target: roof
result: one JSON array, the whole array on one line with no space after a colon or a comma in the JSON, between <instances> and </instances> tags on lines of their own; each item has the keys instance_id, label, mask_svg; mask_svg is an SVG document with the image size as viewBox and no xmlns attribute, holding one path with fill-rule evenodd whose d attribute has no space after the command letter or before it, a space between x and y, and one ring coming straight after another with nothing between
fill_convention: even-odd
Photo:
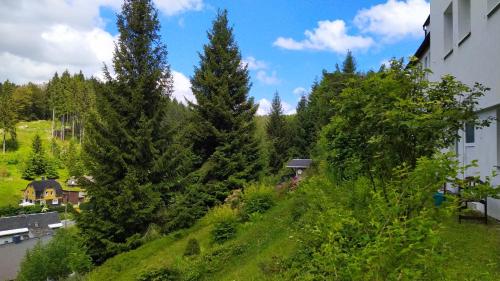
<instances>
[{"instance_id":1,"label":"roof","mask_svg":"<svg viewBox=\"0 0 500 281\"><path fill-rule=\"evenodd\" d=\"M29 228L34 228L38 227L43 228L47 228L51 225L55 225L60 223L59 214L56 212L49 212L47 213L25 214L21 215L8 217L4 217L0 218L0 236L18 233L27 232Z\"/></svg>"},{"instance_id":2,"label":"roof","mask_svg":"<svg viewBox=\"0 0 500 281\"><path fill-rule=\"evenodd\" d=\"M423 55L430 47L430 33L429 33L425 36L424 40L419 47L415 53L414 56L420 59L421 59Z\"/></svg>"},{"instance_id":3,"label":"roof","mask_svg":"<svg viewBox=\"0 0 500 281\"><path fill-rule=\"evenodd\" d=\"M309 168L312 162L312 160L310 159L293 159L288 162L286 167L289 168Z\"/></svg>"},{"instance_id":4,"label":"roof","mask_svg":"<svg viewBox=\"0 0 500 281\"><path fill-rule=\"evenodd\" d=\"M51 188L55 189L57 197L58 196L62 196L62 188L60 184L56 180L50 179L49 180L45 180L33 181L27 185L30 186L34 188L36 194L36 198L41 198L44 192L47 188Z\"/></svg>"}]
</instances>

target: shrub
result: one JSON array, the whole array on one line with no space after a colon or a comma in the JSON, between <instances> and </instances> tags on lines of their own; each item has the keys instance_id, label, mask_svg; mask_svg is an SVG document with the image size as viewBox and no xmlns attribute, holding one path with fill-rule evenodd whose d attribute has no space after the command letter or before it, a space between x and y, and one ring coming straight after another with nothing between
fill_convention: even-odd
<instances>
[{"instance_id":1,"label":"shrub","mask_svg":"<svg viewBox=\"0 0 500 281\"><path fill-rule=\"evenodd\" d=\"M263 213L269 209L275 204L275 200L276 196L273 189L269 187L261 185L255 185L249 187L245 189L243 197L243 201L242 214L244 218L248 218L251 214L256 213Z\"/></svg>"},{"instance_id":2,"label":"shrub","mask_svg":"<svg viewBox=\"0 0 500 281\"><path fill-rule=\"evenodd\" d=\"M142 273L137 279L137 281L173 281L180 280L180 275L178 271L167 268L163 268L161 269L157 269Z\"/></svg>"},{"instance_id":3,"label":"shrub","mask_svg":"<svg viewBox=\"0 0 500 281\"><path fill-rule=\"evenodd\" d=\"M5 166L1 166L0 169L0 177L9 177L10 175L10 174L6 167Z\"/></svg>"},{"instance_id":4,"label":"shrub","mask_svg":"<svg viewBox=\"0 0 500 281\"><path fill-rule=\"evenodd\" d=\"M200 254L200 246L198 240L194 238L190 238L192 239L189 239L184 252L184 256L195 256Z\"/></svg>"},{"instance_id":5,"label":"shrub","mask_svg":"<svg viewBox=\"0 0 500 281\"><path fill-rule=\"evenodd\" d=\"M215 224L213 229L211 233L213 241L218 243L222 243L234 237L235 236L237 231L236 226L237 224L235 220L229 220L225 221L221 221Z\"/></svg>"},{"instance_id":6,"label":"shrub","mask_svg":"<svg viewBox=\"0 0 500 281\"><path fill-rule=\"evenodd\" d=\"M236 209L232 209L231 206L227 205L218 205L220 206L216 206L209 211L207 215L203 218L203 222L209 225L210 224L216 224L220 222L227 221L236 221L238 216L238 210Z\"/></svg>"}]
</instances>

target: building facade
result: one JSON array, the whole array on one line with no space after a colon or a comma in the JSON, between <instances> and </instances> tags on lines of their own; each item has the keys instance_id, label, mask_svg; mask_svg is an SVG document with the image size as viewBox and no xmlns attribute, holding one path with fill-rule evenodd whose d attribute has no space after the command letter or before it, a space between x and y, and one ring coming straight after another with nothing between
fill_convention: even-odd
<instances>
[{"instance_id":1,"label":"building facade","mask_svg":"<svg viewBox=\"0 0 500 281\"><path fill-rule=\"evenodd\" d=\"M463 164L469 164L474 160L478 160L478 167L466 170L464 177L478 175L482 178L491 175L492 171L500 173L500 127L498 119L500 119L500 0L432 0L430 16L424 24L426 38L415 54L423 66L429 68L432 72L427 78L432 81L438 81L443 75L450 74L454 76L460 81L470 86L478 82L491 89L479 102L477 111L480 118L494 120L489 127L479 129L466 124L460 133L461 138L454 148L459 160ZM500 200L488 198L488 214L500 220ZM494 185L500 185L500 175L493 179Z\"/></svg>"},{"instance_id":2,"label":"building facade","mask_svg":"<svg viewBox=\"0 0 500 281\"><path fill-rule=\"evenodd\" d=\"M33 181L27 185L23 193L23 199L20 205L33 204L52 205L59 205L62 203L63 195L63 190L60 184L56 180L48 179L50 180L43 179L38 181Z\"/></svg>"}]
</instances>

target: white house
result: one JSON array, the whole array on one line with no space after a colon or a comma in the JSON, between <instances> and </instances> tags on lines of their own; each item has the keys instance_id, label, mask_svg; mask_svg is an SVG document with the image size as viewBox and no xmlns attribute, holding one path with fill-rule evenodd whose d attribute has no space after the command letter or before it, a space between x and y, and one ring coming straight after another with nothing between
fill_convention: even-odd
<instances>
[{"instance_id":1,"label":"white house","mask_svg":"<svg viewBox=\"0 0 500 281\"><path fill-rule=\"evenodd\" d=\"M491 117L500 119L500 0L432 0L430 15L424 25L426 37L416 54L423 66L431 69L433 73L428 76L429 80L435 81L445 74L451 74L460 81L472 86L476 81L492 89L480 101L477 109L480 119ZM464 124L464 130L460 132L462 138L456 145L455 150L461 163L467 164L474 160L478 160L479 168L469 169L464 176L472 176L479 175L483 177L490 175L493 170L500 174L500 128L499 121L493 121L488 128L479 129ZM500 200L490 199L488 201L488 214L500 220ZM500 175L493 180L494 185L500 185Z\"/></svg>"}]
</instances>

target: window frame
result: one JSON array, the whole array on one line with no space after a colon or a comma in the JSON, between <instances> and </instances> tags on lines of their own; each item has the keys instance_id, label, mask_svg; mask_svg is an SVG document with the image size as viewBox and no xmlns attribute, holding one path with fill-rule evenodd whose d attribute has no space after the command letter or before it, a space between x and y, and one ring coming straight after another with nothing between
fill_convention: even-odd
<instances>
[{"instance_id":1,"label":"window frame","mask_svg":"<svg viewBox=\"0 0 500 281\"><path fill-rule=\"evenodd\" d=\"M446 60L453 52L454 27L453 20L454 22L453 13L453 1L451 1L442 14L443 16L443 48L444 58L442 59Z\"/></svg>"},{"instance_id":2,"label":"window frame","mask_svg":"<svg viewBox=\"0 0 500 281\"><path fill-rule=\"evenodd\" d=\"M466 123L464 126L464 141L466 146L474 146L476 142L476 129L474 124L472 123ZM472 139L469 138L472 137ZM471 134L472 132L472 136ZM471 140L473 141L470 141Z\"/></svg>"},{"instance_id":3,"label":"window frame","mask_svg":"<svg viewBox=\"0 0 500 281\"><path fill-rule=\"evenodd\" d=\"M492 7L488 7L490 6L489 1L491 0L488 0L487 7L487 18L490 18L496 12L500 9L500 0L497 0L497 3L492 5L494 6Z\"/></svg>"}]
</instances>

